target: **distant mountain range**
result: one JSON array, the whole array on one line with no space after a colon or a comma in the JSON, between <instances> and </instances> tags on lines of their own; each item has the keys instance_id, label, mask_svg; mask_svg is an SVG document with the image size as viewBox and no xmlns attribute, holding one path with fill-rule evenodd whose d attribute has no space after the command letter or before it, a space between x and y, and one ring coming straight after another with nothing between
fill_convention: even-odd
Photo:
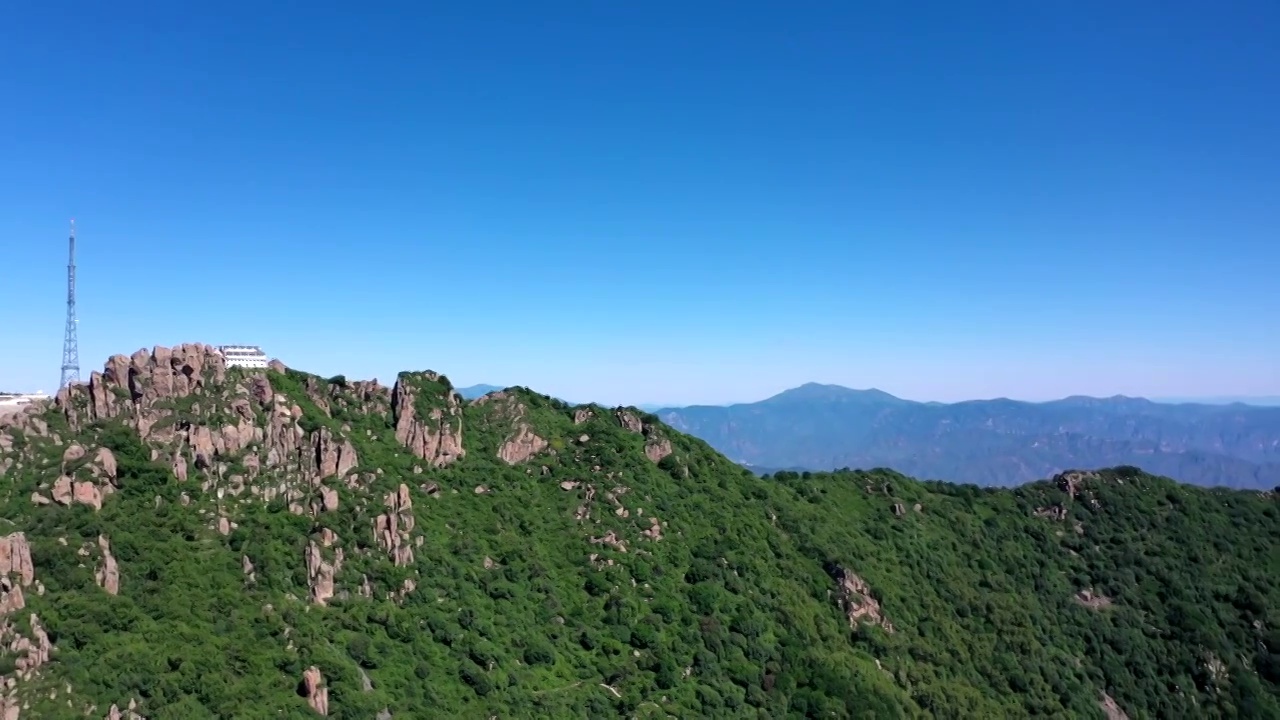
<instances>
[{"instance_id":1,"label":"distant mountain range","mask_svg":"<svg viewBox=\"0 0 1280 720\"><path fill-rule=\"evenodd\" d=\"M499 386L487 384L478 384L470 386L455 389L464 399L471 400L481 397L487 394L505 389L504 386Z\"/></svg>"},{"instance_id":2,"label":"distant mountain range","mask_svg":"<svg viewBox=\"0 0 1280 720\"><path fill-rule=\"evenodd\" d=\"M1200 404L1169 404L1122 396L1099 398L1075 396L1039 404L1003 399L942 403L908 401L878 390L855 390L840 386L810 383L756 403L659 409L656 414L672 427L700 437L735 461L757 468L828 469L888 467L911 475L958 482L1006 486L1048 477L1065 469L1133 465L1187 482L1203 485L1269 489L1280 484L1280 407Z\"/></svg>"},{"instance_id":3,"label":"distant mountain range","mask_svg":"<svg viewBox=\"0 0 1280 720\"><path fill-rule=\"evenodd\" d=\"M1152 398L1153 402L1162 403L1223 405L1237 403L1256 406L1280 406L1280 396L1211 396L1207 397L1172 397Z\"/></svg>"}]
</instances>

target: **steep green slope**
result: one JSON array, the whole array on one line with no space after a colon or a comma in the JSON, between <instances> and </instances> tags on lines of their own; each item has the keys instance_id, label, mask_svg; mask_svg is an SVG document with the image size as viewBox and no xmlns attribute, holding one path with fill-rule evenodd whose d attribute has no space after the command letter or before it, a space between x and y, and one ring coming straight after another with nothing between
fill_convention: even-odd
<instances>
[{"instance_id":1,"label":"steep green slope","mask_svg":"<svg viewBox=\"0 0 1280 720\"><path fill-rule=\"evenodd\" d=\"M14 680L0 709L19 708L23 717L102 717L130 706L147 718L384 717L950 717L1103 716L1104 708L1131 716L1280 716L1280 597L1272 580L1280 570L1280 512L1270 495L1195 489L1124 468L1006 491L918 482L886 470L758 478L696 441L631 408L572 407L521 388L466 402L434 373L403 373L394 389L275 368L261 374L229 369L204 345L115 357L89 382L0 429L0 486L3 672Z\"/></svg>"}]
</instances>

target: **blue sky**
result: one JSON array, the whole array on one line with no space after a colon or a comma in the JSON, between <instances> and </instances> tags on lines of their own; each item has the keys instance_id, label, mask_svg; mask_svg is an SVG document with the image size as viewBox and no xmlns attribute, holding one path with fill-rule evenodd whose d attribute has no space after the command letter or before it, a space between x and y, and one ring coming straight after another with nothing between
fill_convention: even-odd
<instances>
[{"instance_id":1,"label":"blue sky","mask_svg":"<svg viewBox=\"0 0 1280 720\"><path fill-rule=\"evenodd\" d=\"M1277 2L1115 2L735 3L363 3L328 11L307 3L31 3L5 8L0 33L0 386L51 390L57 380L62 336L67 218L78 223L80 344L84 377L112 353L186 341L256 343L300 369L387 380L399 369L438 368L459 383L523 384L560 396L609 402L710 403L757 399L808 380L871 387L918 399L1130 394L1159 396L1280 394L1280 247L1280 49Z\"/></svg>"}]
</instances>

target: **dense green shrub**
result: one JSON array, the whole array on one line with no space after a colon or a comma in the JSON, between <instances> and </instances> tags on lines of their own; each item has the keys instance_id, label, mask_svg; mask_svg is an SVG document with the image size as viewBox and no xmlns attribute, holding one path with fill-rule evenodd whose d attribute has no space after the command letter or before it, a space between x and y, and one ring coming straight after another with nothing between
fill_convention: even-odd
<instances>
[{"instance_id":1,"label":"dense green shrub","mask_svg":"<svg viewBox=\"0 0 1280 720\"><path fill-rule=\"evenodd\" d=\"M622 430L608 409L575 426L571 406L516 388L526 424L549 442L545 451L525 465L508 466L496 453L513 428L491 402L464 409L465 459L446 468L424 467L395 441L389 418L340 401L353 385L339 376L326 381L292 370L269 374L273 387L301 409L304 432L324 427L352 438L368 487L333 482L342 499L336 512L298 515L282 500L241 504L226 537L215 530L215 501L193 481L182 484L120 420L102 422L64 436L114 451L120 486L98 513L84 506L33 506L29 498L60 472L57 447L8 477L2 517L27 534L45 594L26 594L58 649L33 687L72 687L74 698L102 708L134 698L151 718L312 717L297 687L307 666L323 669L333 717L513 717L961 717L1098 716L1103 691L1133 716L1275 717L1280 679L1279 508L1271 495L1191 488L1125 466L1088 481L1074 498L1048 482L1005 491L912 480L888 470L752 475L693 438L659 427L675 451L655 464L644 456L645 437ZM372 518L402 481L413 493L415 562L397 568L373 539ZM326 606L311 604L303 550L327 528L347 554L335 598ZM866 582L886 625L849 624L837 581L849 572ZM121 593L110 597L95 585L96 540L107 535L121 571ZM63 694L32 695L34 717L73 717ZM420 384L424 417L451 389L444 377ZM597 489L586 519L576 519L588 483ZM335 393L327 413L308 392ZM625 553L602 540L610 531L626 543ZM1083 590L1105 599L1092 608L1078 598ZM243 461L232 458L226 472L245 472ZM14 657L0 655L0 670L12 670ZM656 518L662 539L644 536Z\"/></svg>"}]
</instances>

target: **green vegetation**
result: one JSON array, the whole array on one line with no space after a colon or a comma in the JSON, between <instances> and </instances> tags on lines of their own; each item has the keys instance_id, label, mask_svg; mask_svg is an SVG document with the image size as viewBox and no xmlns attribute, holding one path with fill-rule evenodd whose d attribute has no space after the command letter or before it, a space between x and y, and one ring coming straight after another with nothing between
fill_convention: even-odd
<instances>
[{"instance_id":1,"label":"green vegetation","mask_svg":"<svg viewBox=\"0 0 1280 720\"><path fill-rule=\"evenodd\" d=\"M579 409L520 388L463 408L463 460L439 469L413 456L395 440L388 396L361 400L359 385L340 376L328 380L292 371L267 374L273 389L301 411L300 428L349 438L360 457L347 482L326 478L341 500L331 511L290 513L288 499L243 496L235 503L200 491L197 471L183 484L119 418L84 424L77 435L54 409L45 422L86 447L108 447L119 464L118 490L101 507L31 503L59 474L63 447L26 433L8 451L29 453L5 477L0 534L25 531L44 593L26 592L27 611L38 615L56 647L51 662L19 687L33 705L23 717L70 718L135 699L146 718L161 719L316 717L298 688L304 670L314 664L325 676L331 717L367 720L386 708L394 717L1101 717L1103 692L1132 717L1280 717L1280 510L1274 495L1193 488L1124 467L1082 480L1072 493L1048 481L1008 491L913 480L888 470L753 476L697 440L629 411L650 426L648 435L627 430L611 409L591 407L591 418L574 417ZM374 536L374 519L403 482L412 496L411 564L397 567ZM304 552L329 530L345 555L328 605L313 604ZM157 402L173 423L229 422L229 388L206 395ZM837 578L852 572L866 582L890 631L870 621L851 628ZM448 379L410 374L419 418L448 407ZM509 466L497 454L521 422L548 443L529 461ZM94 583L98 536L107 536L120 568L120 593L111 597ZM644 452L652 438L670 440L672 452L654 463ZM228 456L224 476L244 470L244 456ZM236 524L225 536L215 528L219 511ZM251 380L238 370L227 385Z\"/></svg>"}]
</instances>

